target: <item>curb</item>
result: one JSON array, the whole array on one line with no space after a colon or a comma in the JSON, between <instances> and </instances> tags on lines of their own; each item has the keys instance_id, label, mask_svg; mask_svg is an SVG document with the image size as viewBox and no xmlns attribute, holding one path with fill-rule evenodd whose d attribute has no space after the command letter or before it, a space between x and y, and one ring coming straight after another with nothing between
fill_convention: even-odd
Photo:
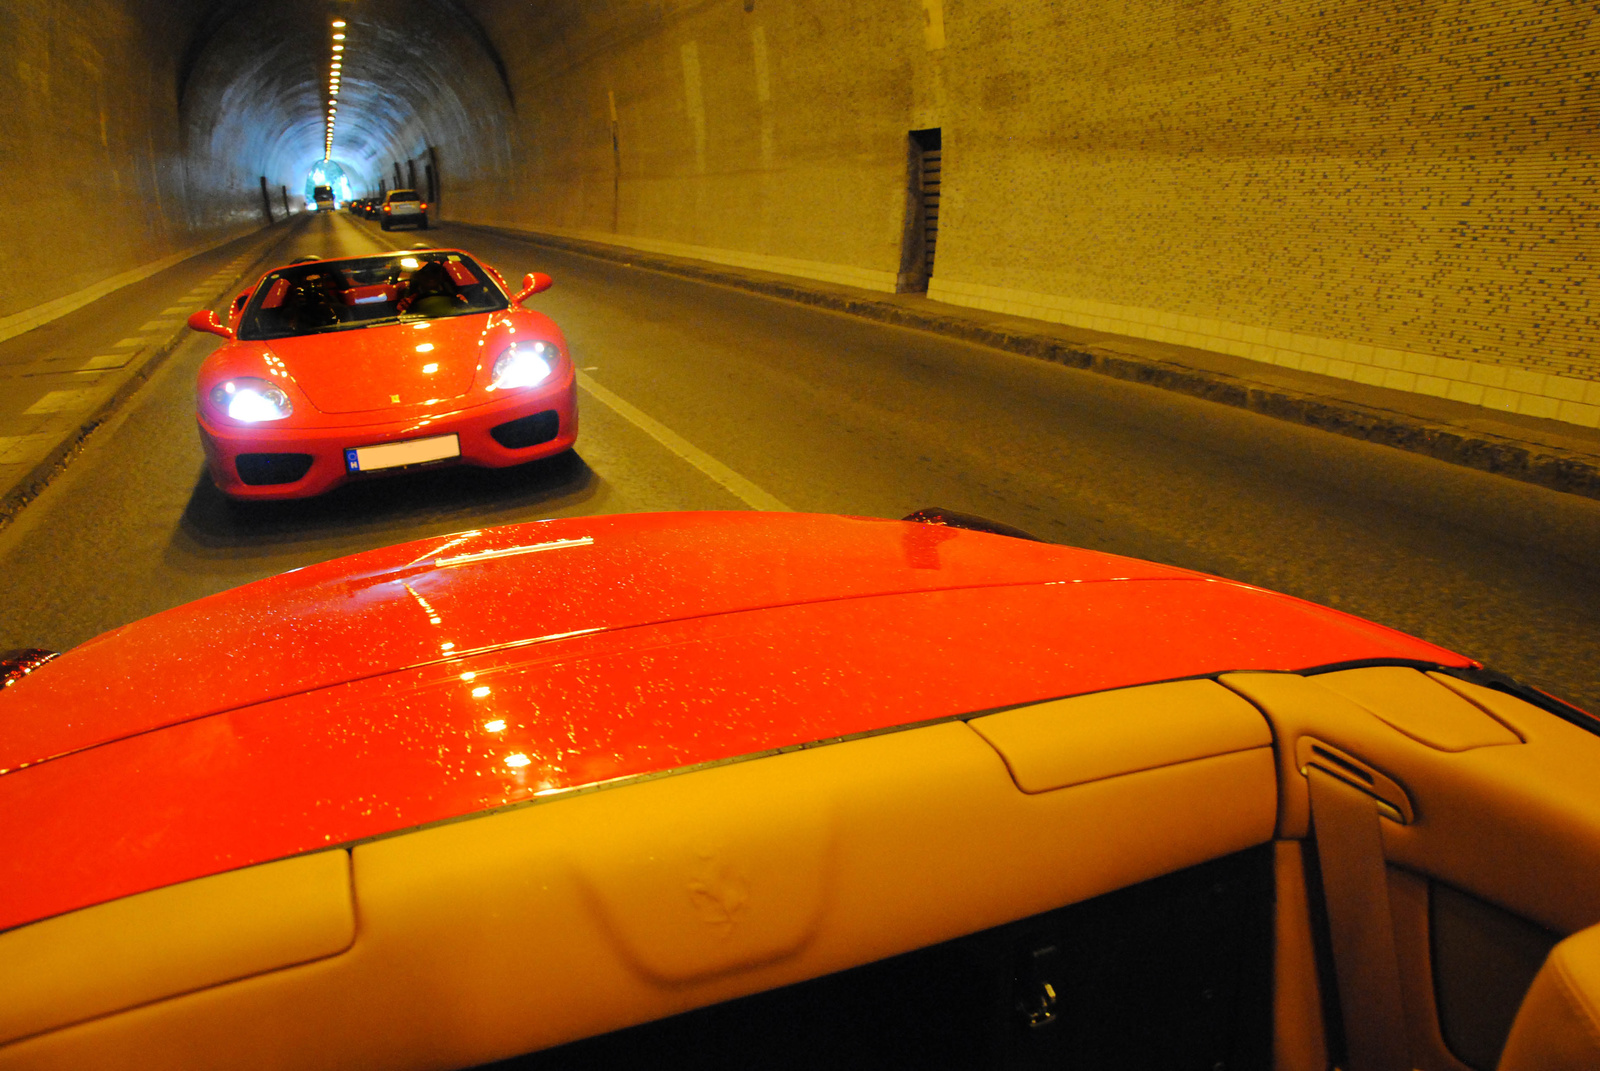
<instances>
[{"instance_id":1,"label":"curb","mask_svg":"<svg viewBox=\"0 0 1600 1071\"><path fill-rule=\"evenodd\" d=\"M186 323L166 339L150 349L138 365L126 371L125 378L107 398L47 450L45 455L0 496L0 527L4 527L26 506L43 492L53 479L63 471L91 433L114 415L160 368L189 333ZM248 277L256 266L291 236L287 230L275 241L267 244L247 268L221 290L226 293Z\"/></svg>"},{"instance_id":2,"label":"curb","mask_svg":"<svg viewBox=\"0 0 1600 1071\"><path fill-rule=\"evenodd\" d=\"M1009 330L954 315L823 289L790 279L753 276L713 265L594 242L508 228L448 221L453 225L484 231L577 254L719 284L903 327L913 328L1244 409L1281 420L1428 456L1434 459L1581 496L1600 499L1600 455L1570 453L1474 429L1304 391L1270 385L1224 373L1068 341L1045 333Z\"/></svg>"}]
</instances>

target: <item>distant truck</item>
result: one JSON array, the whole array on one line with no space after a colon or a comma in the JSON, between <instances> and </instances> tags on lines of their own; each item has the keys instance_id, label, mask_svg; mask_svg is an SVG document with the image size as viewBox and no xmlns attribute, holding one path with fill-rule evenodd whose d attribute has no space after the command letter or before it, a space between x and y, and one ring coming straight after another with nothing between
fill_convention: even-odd
<instances>
[{"instance_id":1,"label":"distant truck","mask_svg":"<svg viewBox=\"0 0 1600 1071\"><path fill-rule=\"evenodd\" d=\"M323 185L314 187L313 199L318 212L333 211L336 207L335 197L331 186Z\"/></svg>"}]
</instances>

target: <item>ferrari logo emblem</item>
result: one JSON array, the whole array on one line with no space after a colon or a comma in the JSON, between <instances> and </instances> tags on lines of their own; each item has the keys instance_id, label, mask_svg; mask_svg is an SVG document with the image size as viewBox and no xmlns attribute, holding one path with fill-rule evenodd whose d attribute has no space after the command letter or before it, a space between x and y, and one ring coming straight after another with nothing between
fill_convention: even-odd
<instances>
[{"instance_id":1,"label":"ferrari logo emblem","mask_svg":"<svg viewBox=\"0 0 1600 1071\"><path fill-rule=\"evenodd\" d=\"M400 396L396 394L391 394L390 396L392 402L398 404L400 401Z\"/></svg>"}]
</instances>

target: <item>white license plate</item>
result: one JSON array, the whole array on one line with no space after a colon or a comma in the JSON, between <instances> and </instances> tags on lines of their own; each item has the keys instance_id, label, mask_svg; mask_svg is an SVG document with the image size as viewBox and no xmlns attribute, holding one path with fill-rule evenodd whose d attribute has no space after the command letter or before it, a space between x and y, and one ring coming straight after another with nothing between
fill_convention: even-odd
<instances>
[{"instance_id":1,"label":"white license plate","mask_svg":"<svg viewBox=\"0 0 1600 1071\"><path fill-rule=\"evenodd\" d=\"M347 469L352 472L365 472L431 462L460 456L459 437L455 434L346 449Z\"/></svg>"}]
</instances>

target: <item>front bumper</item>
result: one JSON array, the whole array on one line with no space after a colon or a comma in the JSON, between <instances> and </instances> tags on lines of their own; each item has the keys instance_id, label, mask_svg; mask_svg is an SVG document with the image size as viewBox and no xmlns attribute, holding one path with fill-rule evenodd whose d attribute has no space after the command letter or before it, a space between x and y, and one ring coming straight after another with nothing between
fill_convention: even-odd
<instances>
[{"instance_id":1,"label":"front bumper","mask_svg":"<svg viewBox=\"0 0 1600 1071\"><path fill-rule=\"evenodd\" d=\"M288 499L320 495L349 480L364 480L421 468L463 464L494 468L506 467L561 453L574 445L578 428L575 379L569 374L564 383L517 393L487 404L426 418L338 427L241 427L211 422L203 413L196 417L212 480L223 493L237 499ZM459 436L461 456L417 466L352 473L346 465L347 449L450 434ZM531 443L553 424L555 437ZM556 418L529 419L553 412ZM504 426L518 421L509 433ZM288 478L283 482L258 482Z\"/></svg>"}]
</instances>

